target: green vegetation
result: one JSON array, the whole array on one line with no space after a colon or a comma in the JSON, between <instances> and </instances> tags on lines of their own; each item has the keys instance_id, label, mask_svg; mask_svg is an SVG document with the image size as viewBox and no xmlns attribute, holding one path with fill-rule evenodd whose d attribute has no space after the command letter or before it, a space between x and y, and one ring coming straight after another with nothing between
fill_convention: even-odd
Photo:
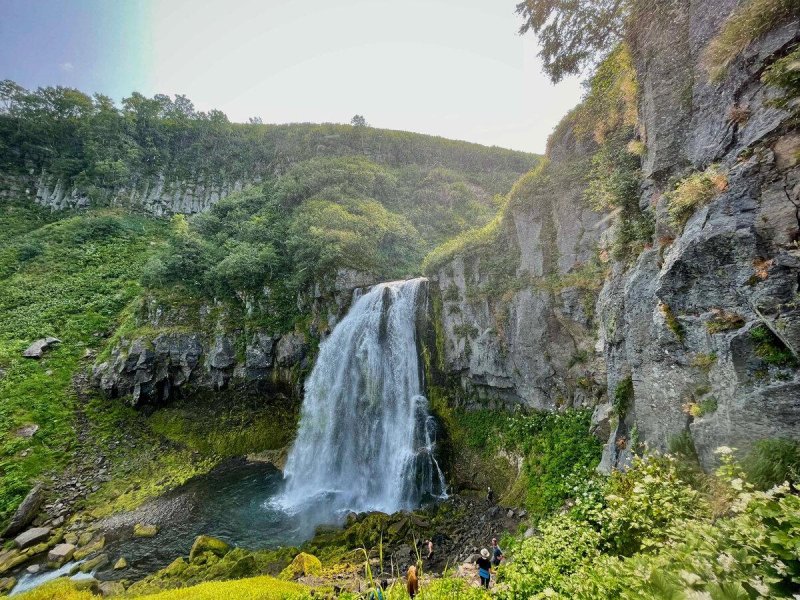
<instances>
[{"instance_id":1,"label":"green vegetation","mask_svg":"<svg viewBox=\"0 0 800 600\"><path fill-rule=\"evenodd\" d=\"M612 405L615 414L620 419L624 419L634 399L634 390L632 378L629 376L619 382L615 390Z\"/></svg>"},{"instance_id":2,"label":"green vegetation","mask_svg":"<svg viewBox=\"0 0 800 600\"><path fill-rule=\"evenodd\" d=\"M584 485L572 509L539 525L542 535L520 542L510 550L515 559L500 574L509 591L499 593L504 598L622 599L707 597L712 598L790 598L797 585L794 581L800 571L800 563L794 550L800 528L800 499L785 488L766 493L753 492L730 455L726 453L714 489L724 507L722 517L715 517L709 499L681 479L679 463L668 457L638 458L631 470Z\"/></svg>"},{"instance_id":3,"label":"green vegetation","mask_svg":"<svg viewBox=\"0 0 800 600\"><path fill-rule=\"evenodd\" d=\"M795 0L744 0L729 16L717 34L708 45L703 56L703 60L712 80L720 80L725 74L729 65L753 42L780 24L800 15L800 7Z\"/></svg>"},{"instance_id":4,"label":"green vegetation","mask_svg":"<svg viewBox=\"0 0 800 600\"><path fill-rule=\"evenodd\" d=\"M748 480L758 489L765 491L775 486L788 482L797 485L800 481L800 445L797 441L784 439L764 439L756 442L753 447L745 456L742 465Z\"/></svg>"},{"instance_id":5,"label":"green vegetation","mask_svg":"<svg viewBox=\"0 0 800 600\"><path fill-rule=\"evenodd\" d=\"M772 102L776 107L786 110L798 110L796 99L800 94L800 60L800 46L796 46L791 52L776 61L766 69L762 76L762 81L768 85L783 90L783 95Z\"/></svg>"},{"instance_id":6,"label":"green vegetation","mask_svg":"<svg viewBox=\"0 0 800 600\"><path fill-rule=\"evenodd\" d=\"M668 304L662 302L659 305L659 310L663 316L667 326L673 333L678 340L682 343L685 338L685 331L681 323Z\"/></svg>"},{"instance_id":7,"label":"green vegetation","mask_svg":"<svg viewBox=\"0 0 800 600\"><path fill-rule=\"evenodd\" d=\"M122 310L139 292L138 278L150 244L161 239L164 233L162 224L145 218L111 211L72 216L57 221L26 203L3 201L0 219L12 234L4 237L0 253L0 366L5 373L0 382L0 521L5 520L31 486L32 480L69 463L77 449L75 427L76 396L72 384L73 375L88 365L82 360L96 352ZM20 354L33 340L52 335L62 340L40 360L25 359ZM20 428L29 425L40 426L33 437L25 437ZM38 248L31 256L30 247Z\"/></svg>"},{"instance_id":8,"label":"green vegetation","mask_svg":"<svg viewBox=\"0 0 800 600\"><path fill-rule=\"evenodd\" d=\"M667 208L672 223L677 229L682 229L686 222L697 209L709 203L728 188L727 174L723 172L719 166L713 165L704 171L691 174L677 183L673 191L666 194Z\"/></svg>"},{"instance_id":9,"label":"green vegetation","mask_svg":"<svg viewBox=\"0 0 800 600\"><path fill-rule=\"evenodd\" d=\"M134 176L144 178L161 175L179 179L203 179L215 182L245 179L259 173L274 172L321 155L330 157L359 155L378 157L383 165L397 169L416 164L428 171L440 168L476 175L469 182L487 187L492 193L504 192L516 176L530 168L534 157L525 153L412 133L346 125L270 125L230 123L222 111L197 112L190 99L180 95L171 98L160 93L149 99L135 92L118 106L105 95L88 96L72 88L48 87L29 92L10 80L0 81L0 168L9 173L44 172L69 184L74 184L97 201L105 200L114 186L129 185Z\"/></svg>"},{"instance_id":10,"label":"green vegetation","mask_svg":"<svg viewBox=\"0 0 800 600\"><path fill-rule=\"evenodd\" d=\"M788 367L795 366L797 362L790 349L765 325L759 325L749 332L750 337L755 346L755 354L766 363L778 367Z\"/></svg>"}]
</instances>

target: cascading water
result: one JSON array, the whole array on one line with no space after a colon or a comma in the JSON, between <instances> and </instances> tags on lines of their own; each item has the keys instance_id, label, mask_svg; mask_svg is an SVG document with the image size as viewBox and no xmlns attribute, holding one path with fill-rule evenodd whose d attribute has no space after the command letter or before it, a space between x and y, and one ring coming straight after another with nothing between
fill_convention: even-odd
<instances>
[{"instance_id":1,"label":"cascading water","mask_svg":"<svg viewBox=\"0 0 800 600\"><path fill-rule=\"evenodd\" d=\"M428 402L423 394L416 336L416 309L424 278L376 285L363 295L356 294L350 311L321 345L318 359L306 384L298 434L285 467L286 488L279 502L285 507L298 509L312 505L324 506L326 515L316 514L320 521L343 511L373 511L393 512L414 507L427 496L436 497L445 495L445 480L434 457L435 423L428 410Z\"/></svg>"}]
</instances>

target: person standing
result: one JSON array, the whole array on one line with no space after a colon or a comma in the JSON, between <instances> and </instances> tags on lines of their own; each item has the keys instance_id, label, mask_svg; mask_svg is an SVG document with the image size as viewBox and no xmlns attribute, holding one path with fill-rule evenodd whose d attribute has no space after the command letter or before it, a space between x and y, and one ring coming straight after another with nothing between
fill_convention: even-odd
<instances>
[{"instance_id":1,"label":"person standing","mask_svg":"<svg viewBox=\"0 0 800 600\"><path fill-rule=\"evenodd\" d=\"M427 551L426 560L430 561L433 557L434 553L434 545L431 539L426 539L424 543L424 545Z\"/></svg>"},{"instance_id":2,"label":"person standing","mask_svg":"<svg viewBox=\"0 0 800 600\"><path fill-rule=\"evenodd\" d=\"M489 551L485 548L483 548L480 554L481 556L477 559L476 563L478 567L478 573L480 578L481 584L484 588L489 589L491 563L489 559L490 555Z\"/></svg>"},{"instance_id":3,"label":"person standing","mask_svg":"<svg viewBox=\"0 0 800 600\"><path fill-rule=\"evenodd\" d=\"M487 490L487 502L490 506L494 504L495 496L496 495L490 485Z\"/></svg>"},{"instance_id":4,"label":"person standing","mask_svg":"<svg viewBox=\"0 0 800 600\"><path fill-rule=\"evenodd\" d=\"M500 562L504 559L504 555L498 544L497 538L492 538L492 542L491 561L492 566L497 567L502 563Z\"/></svg>"},{"instance_id":5,"label":"person standing","mask_svg":"<svg viewBox=\"0 0 800 600\"><path fill-rule=\"evenodd\" d=\"M412 600L418 594L419 586L417 576L417 571L416 567L412 565L413 566L409 566L407 573L407 591L409 595Z\"/></svg>"}]
</instances>

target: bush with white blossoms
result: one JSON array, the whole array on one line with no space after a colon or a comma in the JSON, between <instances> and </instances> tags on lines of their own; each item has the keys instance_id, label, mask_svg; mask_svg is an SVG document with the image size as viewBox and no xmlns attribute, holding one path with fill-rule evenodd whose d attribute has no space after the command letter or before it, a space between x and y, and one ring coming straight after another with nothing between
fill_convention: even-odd
<instances>
[{"instance_id":1,"label":"bush with white blossoms","mask_svg":"<svg viewBox=\"0 0 800 600\"><path fill-rule=\"evenodd\" d=\"M628 472L614 475L606 481L603 497L590 508L580 505L542 524L542 535L525 540L513 549L513 561L503 568L502 577L508 587L500 595L508 600L525 598L655 600L745 600L759 598L800 598L800 498L788 483L762 493L749 484L731 449L722 448L714 493L723 496L714 500L728 507L724 515L715 519L704 497L679 478L674 459L657 456L638 460Z\"/></svg>"}]
</instances>

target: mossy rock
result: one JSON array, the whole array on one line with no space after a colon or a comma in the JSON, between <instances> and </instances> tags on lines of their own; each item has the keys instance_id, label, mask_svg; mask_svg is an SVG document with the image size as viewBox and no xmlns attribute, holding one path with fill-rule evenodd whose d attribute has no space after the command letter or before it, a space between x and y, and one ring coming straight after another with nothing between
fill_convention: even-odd
<instances>
[{"instance_id":1,"label":"mossy rock","mask_svg":"<svg viewBox=\"0 0 800 600\"><path fill-rule=\"evenodd\" d=\"M120 557L116 562L113 567L114 570L120 570L124 569L128 567L128 563L125 557Z\"/></svg>"},{"instance_id":2,"label":"mossy rock","mask_svg":"<svg viewBox=\"0 0 800 600\"><path fill-rule=\"evenodd\" d=\"M136 537L154 537L158 532L158 527L155 525L137 523L134 525L133 534Z\"/></svg>"},{"instance_id":3,"label":"mossy rock","mask_svg":"<svg viewBox=\"0 0 800 600\"><path fill-rule=\"evenodd\" d=\"M81 560L86 557L103 549L105 545L105 537L101 536L92 542L90 537L91 543L87 542L84 546L75 551L73 556L75 560Z\"/></svg>"},{"instance_id":4,"label":"mossy rock","mask_svg":"<svg viewBox=\"0 0 800 600\"><path fill-rule=\"evenodd\" d=\"M190 551L189 559L191 563L202 553L210 552L219 557L225 556L231 549L230 545L220 539L206 535L200 535L195 540Z\"/></svg>"},{"instance_id":5,"label":"mossy rock","mask_svg":"<svg viewBox=\"0 0 800 600\"><path fill-rule=\"evenodd\" d=\"M303 576L314 575L320 574L322 570L322 562L316 557L308 553L301 552L293 560L280 574L281 579L289 580L296 579Z\"/></svg>"},{"instance_id":6,"label":"mossy rock","mask_svg":"<svg viewBox=\"0 0 800 600\"><path fill-rule=\"evenodd\" d=\"M187 570L188 566L187 562L181 557L179 557L158 573L167 577L178 577L182 574Z\"/></svg>"}]
</instances>

